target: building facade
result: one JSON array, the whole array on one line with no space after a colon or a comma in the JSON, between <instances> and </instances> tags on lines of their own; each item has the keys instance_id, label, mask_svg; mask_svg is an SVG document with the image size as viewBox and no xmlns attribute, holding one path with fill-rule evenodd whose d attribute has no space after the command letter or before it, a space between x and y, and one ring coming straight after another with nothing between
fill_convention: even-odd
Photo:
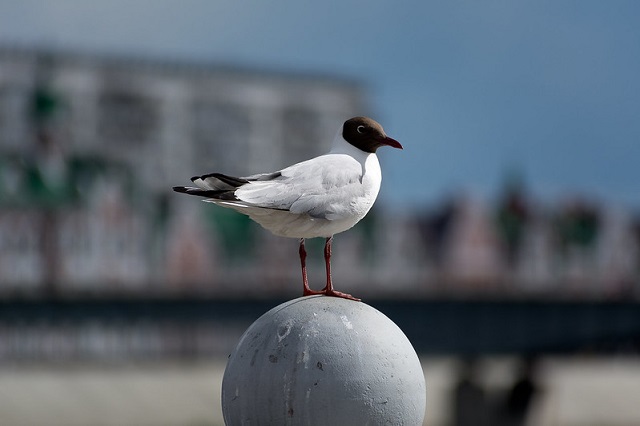
<instances>
[{"instance_id":1,"label":"building facade","mask_svg":"<svg viewBox=\"0 0 640 426\"><path fill-rule=\"evenodd\" d=\"M190 176L215 171L239 176L278 169L327 151L339 125L350 116L368 114L364 87L357 82L323 76L251 71L226 67L0 48L0 294L41 294L154 295L162 294L213 295L299 295L300 274L296 241L273 236L240 214L171 192L171 186L188 184ZM387 212L375 207L353 230L336 236L332 269L340 288L361 295L427 297L431 295L474 294L636 298L640 292L640 221L635 213L577 195L546 206L532 198L520 183L508 180L502 195L492 203L469 194L449 194L449 199L427 211ZM309 277L312 287L323 287L322 241L309 241Z\"/></svg>"},{"instance_id":2,"label":"building facade","mask_svg":"<svg viewBox=\"0 0 640 426\"><path fill-rule=\"evenodd\" d=\"M246 232L246 221L223 214L204 220L202 210L201 204L170 192L172 186L187 183L191 175L218 171L239 176L276 169L327 151L339 124L353 115L361 114L365 105L363 88L357 82L331 77L254 71L218 66L103 57L5 48L0 50L0 242L0 287L14 290L116 288L143 288L165 282L208 281L214 272L213 248L225 242L231 245Z\"/></svg>"}]
</instances>

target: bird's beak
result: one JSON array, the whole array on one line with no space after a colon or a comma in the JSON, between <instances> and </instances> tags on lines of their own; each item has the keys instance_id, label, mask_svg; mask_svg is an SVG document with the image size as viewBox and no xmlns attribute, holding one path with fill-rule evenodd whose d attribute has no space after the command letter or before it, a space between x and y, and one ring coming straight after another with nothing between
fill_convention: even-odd
<instances>
[{"instance_id":1,"label":"bird's beak","mask_svg":"<svg viewBox=\"0 0 640 426\"><path fill-rule=\"evenodd\" d=\"M394 148L403 149L402 145L397 141L394 139L387 136L384 136L386 137L382 140L382 144L385 145L389 146Z\"/></svg>"}]
</instances>

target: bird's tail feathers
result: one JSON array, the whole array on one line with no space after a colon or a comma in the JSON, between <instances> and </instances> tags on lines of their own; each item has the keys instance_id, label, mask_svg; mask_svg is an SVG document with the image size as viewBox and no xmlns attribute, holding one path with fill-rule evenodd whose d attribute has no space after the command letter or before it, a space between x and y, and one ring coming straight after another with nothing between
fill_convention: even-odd
<instances>
[{"instance_id":1,"label":"bird's tail feathers","mask_svg":"<svg viewBox=\"0 0 640 426\"><path fill-rule=\"evenodd\" d=\"M234 190L217 190L205 189L197 187L193 187L175 186L173 190L180 193L184 193L190 195L205 197L220 200L237 200L234 194Z\"/></svg>"},{"instance_id":2,"label":"bird's tail feathers","mask_svg":"<svg viewBox=\"0 0 640 426\"><path fill-rule=\"evenodd\" d=\"M197 187L176 186L172 188L174 191L186 194L210 198L216 200L237 200L234 194L235 190L249 181L243 178L239 178L225 175L220 173L213 173L204 175L192 177L191 180Z\"/></svg>"},{"instance_id":3,"label":"bird's tail feathers","mask_svg":"<svg viewBox=\"0 0 640 426\"><path fill-rule=\"evenodd\" d=\"M249 181L243 178L234 177L218 173L212 173L205 175L192 177L191 180L194 184L201 188L206 190L223 191L232 191L249 182Z\"/></svg>"}]
</instances>

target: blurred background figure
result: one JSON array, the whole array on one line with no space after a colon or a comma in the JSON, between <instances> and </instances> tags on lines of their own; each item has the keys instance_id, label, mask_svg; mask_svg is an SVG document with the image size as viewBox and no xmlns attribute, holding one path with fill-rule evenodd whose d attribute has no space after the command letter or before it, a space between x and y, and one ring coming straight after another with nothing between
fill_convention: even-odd
<instances>
[{"instance_id":1,"label":"blurred background figure","mask_svg":"<svg viewBox=\"0 0 640 426\"><path fill-rule=\"evenodd\" d=\"M533 407L541 389L537 381L537 359L534 357L526 357L521 360L518 369L516 379L507 391L505 398L501 400L497 407L496 420L495 426L523 426L528 424Z\"/></svg>"},{"instance_id":2,"label":"blurred background figure","mask_svg":"<svg viewBox=\"0 0 640 426\"><path fill-rule=\"evenodd\" d=\"M452 414L452 426L481 426L490 425L490 413L491 415L489 400L478 378L479 370L478 372L477 360L470 358L465 358L460 363L458 370L459 378L455 385L453 393Z\"/></svg>"}]
</instances>

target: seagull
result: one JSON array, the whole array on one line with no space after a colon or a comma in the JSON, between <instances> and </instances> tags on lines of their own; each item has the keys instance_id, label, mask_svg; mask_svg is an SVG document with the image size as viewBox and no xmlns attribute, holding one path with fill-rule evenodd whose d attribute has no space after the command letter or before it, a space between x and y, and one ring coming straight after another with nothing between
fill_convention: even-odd
<instances>
[{"instance_id":1,"label":"seagull","mask_svg":"<svg viewBox=\"0 0 640 426\"><path fill-rule=\"evenodd\" d=\"M387 135L380 124L368 117L355 117L346 121L339 129L328 153L290 166L278 171L242 177L234 177L219 173L211 173L191 178L196 187L175 186L173 191L204 197L206 202L211 202L223 207L231 208L247 216L277 236L299 239L299 253L302 272L303 296L320 294L360 301L349 294L336 291L332 283L330 262L333 236L351 228L366 215L376 200L381 184L381 170L375 150L385 145L402 150L402 144ZM305 239L325 237L324 255L326 272L326 285L320 292L310 289L307 277Z\"/></svg>"}]
</instances>

